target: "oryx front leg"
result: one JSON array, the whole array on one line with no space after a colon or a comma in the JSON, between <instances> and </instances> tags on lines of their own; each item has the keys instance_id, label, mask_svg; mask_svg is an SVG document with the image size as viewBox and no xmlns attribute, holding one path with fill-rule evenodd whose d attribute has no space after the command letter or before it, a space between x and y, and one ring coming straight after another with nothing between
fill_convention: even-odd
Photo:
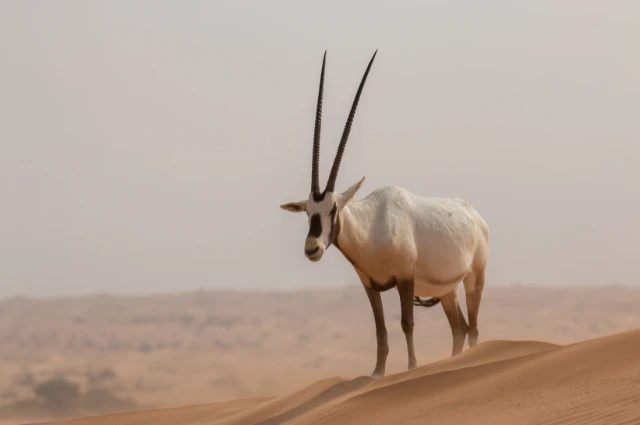
<instances>
[{"instance_id":1,"label":"oryx front leg","mask_svg":"<svg viewBox=\"0 0 640 425\"><path fill-rule=\"evenodd\" d=\"M459 306L457 294L457 288L441 297L440 297L442 305L448 320L452 331L453 341L452 356L455 356L462 351L468 330L468 326Z\"/></svg>"},{"instance_id":2,"label":"oryx front leg","mask_svg":"<svg viewBox=\"0 0 640 425\"><path fill-rule=\"evenodd\" d=\"M385 373L386 361L389 350L387 336L387 332L384 319L383 307L380 292L377 291L365 285L363 285L368 296L373 312L376 327L377 347L377 358L375 368L371 376L374 377L382 377Z\"/></svg>"},{"instance_id":3,"label":"oryx front leg","mask_svg":"<svg viewBox=\"0 0 640 425\"><path fill-rule=\"evenodd\" d=\"M414 280L400 283L398 286L398 291L400 296L401 308L401 326L406 338L408 355L408 369L410 370L417 367L413 337L414 321L413 315L414 299Z\"/></svg>"}]
</instances>

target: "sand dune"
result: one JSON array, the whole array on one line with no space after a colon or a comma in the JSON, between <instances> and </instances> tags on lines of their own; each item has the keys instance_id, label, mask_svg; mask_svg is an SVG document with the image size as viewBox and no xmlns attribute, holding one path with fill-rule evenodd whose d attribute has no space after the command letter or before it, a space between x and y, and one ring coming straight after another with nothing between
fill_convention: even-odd
<instances>
[{"instance_id":1,"label":"sand dune","mask_svg":"<svg viewBox=\"0 0 640 425\"><path fill-rule=\"evenodd\" d=\"M604 424L640 424L640 328L565 346L533 341L488 341L466 351L459 356L376 380L364 376L349 380L337 377L319 381L300 390L281 397L240 400L216 404L122 414L65 421L56 424L93 425L141 425L145 424L182 425L209 424L231 425L392 424Z\"/></svg>"},{"instance_id":2,"label":"sand dune","mask_svg":"<svg viewBox=\"0 0 640 425\"><path fill-rule=\"evenodd\" d=\"M329 376L353 377L370 373L375 359L375 331L369 304L359 284L340 289L247 293L227 291L203 291L185 294L124 297L101 295L83 297L44 299L17 298L0 301L0 425L17 424L16 417L27 414L30 421L59 419L113 413L132 409L127 404L135 404L135 409L156 409L286 394ZM540 340L566 345L640 327L640 311L637 307L640 289L613 287L579 287L551 288L486 286L480 316L480 340ZM419 365L425 365L448 357L451 349L451 331L441 307L416 310L415 344ZM24 404L35 397L38 386L59 376L78 386L83 409L64 412L35 411ZM400 325L400 314L397 293L390 291L383 294L390 346L387 373L402 372L406 366L405 340ZM493 344L480 346L503 357L512 352Z\"/></svg>"},{"instance_id":3,"label":"sand dune","mask_svg":"<svg viewBox=\"0 0 640 425\"><path fill-rule=\"evenodd\" d=\"M406 373L406 343L401 328L397 293L390 291L383 294L390 346L386 378L377 382L357 377L371 373L375 359L375 331L369 304L360 286L336 289L251 293L220 291L129 297L100 295L72 298L41 299L17 298L0 301L0 425L8 425L102 415L137 410L167 423L188 423L182 410L158 410L195 405L188 417L208 423L304 423L331 406L334 415L342 411L344 401L356 402L358 396L420 379L506 364L583 341L640 328L639 289L610 286L551 288L487 286L481 312L480 339L483 343L450 360L451 340L450 328L441 307L417 310L415 336L419 369ZM436 418L442 407L434 408L429 400L442 395L426 383L420 390L429 418ZM477 394L470 394L451 402L451 409L478 409ZM509 409L509 397L488 394L489 400L498 400ZM374 406L381 416L385 403ZM479 405L488 410L486 399Z\"/></svg>"}]
</instances>

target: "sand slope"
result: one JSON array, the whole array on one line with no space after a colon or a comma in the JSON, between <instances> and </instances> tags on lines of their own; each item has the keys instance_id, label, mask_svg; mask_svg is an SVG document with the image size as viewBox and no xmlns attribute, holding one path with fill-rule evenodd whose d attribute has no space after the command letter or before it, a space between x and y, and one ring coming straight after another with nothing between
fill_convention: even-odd
<instances>
[{"instance_id":1,"label":"sand slope","mask_svg":"<svg viewBox=\"0 0 640 425\"><path fill-rule=\"evenodd\" d=\"M103 295L46 299L17 298L0 301L0 425L117 413L126 410L148 410L287 394L330 376L354 377L370 373L375 363L375 327L369 302L359 283L343 288L281 292L200 291L191 293L123 297ZM605 287L567 287L563 288L503 287L491 285L485 289L480 319L481 341L502 340L541 340L566 345L640 327L639 288ZM418 363L423 366L450 356L452 340L451 330L441 306L415 311L415 341ZM36 388L54 378L62 378L78 386L84 401L92 391L108 391L105 397L94 397L90 405L82 401L62 415L55 411L30 408L23 403L36 397ZM390 347L387 369L389 374L404 371L406 367L405 338L400 325L400 309L397 290L382 293ZM113 395L135 406L130 407L108 402L108 395ZM458 293L463 304L464 290Z\"/></svg>"},{"instance_id":2,"label":"sand slope","mask_svg":"<svg viewBox=\"0 0 640 425\"><path fill-rule=\"evenodd\" d=\"M264 425L287 424L476 424L640 424L640 329L564 346L532 341L492 341L484 342L456 357L377 380L361 377L351 380L332 378L320 381L284 397L242 400L216 404L131 413L66 421L58 424L91 425L117 424L122 425L164 424L169 425L216 424L227 425L257 424Z\"/></svg>"}]
</instances>

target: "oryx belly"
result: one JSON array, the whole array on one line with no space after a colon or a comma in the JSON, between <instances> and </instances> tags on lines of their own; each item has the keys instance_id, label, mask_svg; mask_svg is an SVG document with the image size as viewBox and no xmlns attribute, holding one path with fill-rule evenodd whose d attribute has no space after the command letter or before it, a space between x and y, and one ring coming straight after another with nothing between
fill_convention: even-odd
<instances>
[{"instance_id":1,"label":"oryx belly","mask_svg":"<svg viewBox=\"0 0 640 425\"><path fill-rule=\"evenodd\" d=\"M450 283L442 284L436 284L425 281L415 280L414 294L417 296L424 297L441 297L455 289L459 285L460 281Z\"/></svg>"}]
</instances>

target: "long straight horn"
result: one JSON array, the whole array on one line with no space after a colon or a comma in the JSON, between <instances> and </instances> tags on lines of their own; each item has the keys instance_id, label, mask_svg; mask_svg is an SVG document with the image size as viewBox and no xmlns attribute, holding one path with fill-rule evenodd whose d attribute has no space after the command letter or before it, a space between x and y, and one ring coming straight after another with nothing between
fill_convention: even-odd
<instances>
[{"instance_id":1,"label":"long straight horn","mask_svg":"<svg viewBox=\"0 0 640 425\"><path fill-rule=\"evenodd\" d=\"M338 172L344 151L351 129L353 121L360 97L365 83L371 67L377 53L376 49L368 65L360 84L351 108L340 142L334 161L325 191L328 192L333 192L335 188L335 184Z\"/></svg>"},{"instance_id":2,"label":"long straight horn","mask_svg":"<svg viewBox=\"0 0 640 425\"><path fill-rule=\"evenodd\" d=\"M323 92L326 56L326 50L324 54L320 81L315 122L313 147L312 170L312 175L311 192L320 192L319 183L319 160L320 146L321 124L322 112Z\"/></svg>"}]
</instances>

